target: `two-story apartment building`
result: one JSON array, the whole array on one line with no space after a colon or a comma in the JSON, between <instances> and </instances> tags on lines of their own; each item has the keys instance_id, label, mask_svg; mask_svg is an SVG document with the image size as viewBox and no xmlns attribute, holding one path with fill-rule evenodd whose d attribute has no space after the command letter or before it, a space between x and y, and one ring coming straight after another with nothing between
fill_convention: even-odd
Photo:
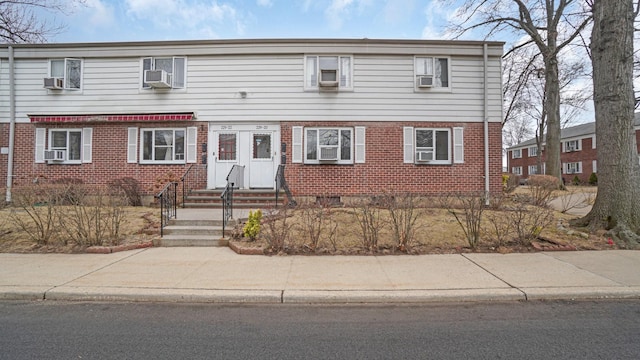
<instances>
[{"instance_id":1,"label":"two-story apartment building","mask_svg":"<svg viewBox=\"0 0 640 360\"><path fill-rule=\"evenodd\" d=\"M232 165L244 166L243 187L273 189L277 166L286 164L286 179L295 196L343 196L369 194L384 189L430 194L448 191L501 191L501 42L346 39L263 39L259 40L236 40L0 45L0 177L10 184L29 182L38 177L50 179L74 178L89 184L103 184L117 178L134 177L147 189L168 172L180 177L192 164L206 168L206 188L223 188Z\"/></svg>"},{"instance_id":2,"label":"two-story apartment building","mask_svg":"<svg viewBox=\"0 0 640 360\"><path fill-rule=\"evenodd\" d=\"M572 183L576 177L584 184L588 182L592 173L597 173L597 145L595 129L595 122L569 127L561 130L561 150L562 176L566 183ZM530 175L537 174L537 163L538 147L534 138L515 145L507 149L508 171L525 179ZM640 155L640 113L635 114L634 125L639 157ZM544 145L543 141L541 157L543 164L540 172L544 173Z\"/></svg>"}]
</instances>

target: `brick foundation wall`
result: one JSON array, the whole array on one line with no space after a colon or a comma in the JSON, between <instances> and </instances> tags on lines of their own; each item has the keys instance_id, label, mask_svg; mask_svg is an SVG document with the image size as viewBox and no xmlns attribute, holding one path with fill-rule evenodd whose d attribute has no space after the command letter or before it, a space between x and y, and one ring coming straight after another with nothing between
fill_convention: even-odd
<instances>
[{"instance_id":1,"label":"brick foundation wall","mask_svg":"<svg viewBox=\"0 0 640 360\"><path fill-rule=\"evenodd\" d=\"M482 123L412 123L376 122L366 124L366 162L362 164L342 165L320 164L291 164L291 149L287 156L286 179L294 195L337 196L374 194L386 190L431 194L460 191L484 191L484 139ZM403 126L430 128L443 128L464 127L464 163L448 165L419 165L403 163ZM496 193L501 191L501 127L499 123L490 123L489 127L490 175L490 191ZM281 126L281 140L287 144L287 150L291 148L292 126L308 126L312 127L325 126L345 127L362 126L364 123L346 123L342 122L310 123L286 123Z\"/></svg>"}]
</instances>

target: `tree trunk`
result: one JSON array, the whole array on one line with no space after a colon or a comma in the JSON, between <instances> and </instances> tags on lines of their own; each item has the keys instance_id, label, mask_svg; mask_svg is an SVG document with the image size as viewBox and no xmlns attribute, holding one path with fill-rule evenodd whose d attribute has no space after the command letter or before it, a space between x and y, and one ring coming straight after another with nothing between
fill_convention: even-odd
<instances>
[{"instance_id":1,"label":"tree trunk","mask_svg":"<svg viewBox=\"0 0 640 360\"><path fill-rule=\"evenodd\" d=\"M545 174L553 176L559 179L562 185L561 145L560 137L561 133L560 110L560 92L558 62L555 43L555 39L552 38L550 33L547 47L543 53L545 65L545 91L544 106L546 113L546 121Z\"/></svg>"},{"instance_id":2,"label":"tree trunk","mask_svg":"<svg viewBox=\"0 0 640 360\"><path fill-rule=\"evenodd\" d=\"M592 229L611 229L611 235L624 241L627 245L636 247L640 238L636 235L640 232L640 170L635 133L633 128L634 112L633 71L633 23L635 15L632 0L595 0L593 7L594 23L592 32L591 47L592 54L598 166L598 193L591 212L576 223L589 224Z\"/></svg>"}]
</instances>

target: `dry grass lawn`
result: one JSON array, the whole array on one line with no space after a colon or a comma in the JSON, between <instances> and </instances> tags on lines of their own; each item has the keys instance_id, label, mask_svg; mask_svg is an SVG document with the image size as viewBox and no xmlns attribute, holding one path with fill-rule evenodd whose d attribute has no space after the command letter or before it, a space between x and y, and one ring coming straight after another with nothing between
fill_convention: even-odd
<instances>
[{"instance_id":1,"label":"dry grass lawn","mask_svg":"<svg viewBox=\"0 0 640 360\"><path fill-rule=\"evenodd\" d=\"M289 210L287 218L288 238L285 242L284 253L297 254L391 254L403 253L416 254L453 253L476 251L503 253L537 251L531 244L518 242L513 234L499 238L491 228L490 218L507 219L505 210L485 209L480 240L475 249L471 248L461 227L453 216L445 208L431 207L414 209L417 213L413 239L404 247L399 247L390 223L389 211L381 210L381 225L377 249L365 248L361 228L354 214L356 209L349 207L331 207L323 209L321 216L325 219L318 231L319 217L310 210ZM58 224L54 224L54 235L46 244L36 242L17 224L16 215L25 219L29 216L23 209L5 208L0 210L0 252L28 253L55 252L71 253L84 252L87 246L75 243ZM614 247L602 233L585 235L585 229L568 229L568 221L576 217L552 210L553 220L540 233L536 241L548 245L567 245L579 250L609 249ZM126 207L119 238L108 240L106 245L135 244L149 241L159 236L159 209L145 207ZM244 248L268 248L265 233L269 230L267 224L263 222L260 237L251 243L242 238L233 242ZM553 195L563 195L576 192L595 194L596 189L591 187L577 187ZM529 190L525 187L520 187L508 198L528 196ZM309 226L315 229L318 241L314 243ZM566 207L584 206L580 204L567 203ZM558 224L563 224L566 229L559 229ZM587 199L592 200L595 195L588 195ZM235 233L242 233L239 227Z\"/></svg>"}]
</instances>

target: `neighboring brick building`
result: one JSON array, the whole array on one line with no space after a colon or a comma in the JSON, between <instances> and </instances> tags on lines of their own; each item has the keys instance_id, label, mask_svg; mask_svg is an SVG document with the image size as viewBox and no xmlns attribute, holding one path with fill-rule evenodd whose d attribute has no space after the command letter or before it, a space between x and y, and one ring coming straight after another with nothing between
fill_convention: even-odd
<instances>
[{"instance_id":1,"label":"neighboring brick building","mask_svg":"<svg viewBox=\"0 0 640 360\"><path fill-rule=\"evenodd\" d=\"M389 189L429 194L451 191L501 191L501 61L503 42L346 39L267 39L117 43L0 45L0 176L4 182L10 176L14 183L28 183L39 177L50 179L78 179L89 184L104 184L114 179L129 177L137 179L149 194L156 183L171 174L179 178L192 166L199 166L205 174L201 187L222 188L233 165L244 166L242 188L274 189L277 166L286 164L286 178L295 196L340 196L370 194ZM9 153L13 152L12 173L8 174ZM12 125L15 130L13 149L9 135Z\"/></svg>"},{"instance_id":2,"label":"neighboring brick building","mask_svg":"<svg viewBox=\"0 0 640 360\"><path fill-rule=\"evenodd\" d=\"M594 122L561 129L561 150L562 176L566 183L571 183L577 178L582 184L587 184L592 173L597 173L597 145ZM537 172L537 147L535 138L515 145L507 149L507 171L520 176L524 179ZM640 155L640 112L635 115L634 125L639 157ZM544 172L544 163L545 155L543 142L541 157L543 162L540 174Z\"/></svg>"}]
</instances>

